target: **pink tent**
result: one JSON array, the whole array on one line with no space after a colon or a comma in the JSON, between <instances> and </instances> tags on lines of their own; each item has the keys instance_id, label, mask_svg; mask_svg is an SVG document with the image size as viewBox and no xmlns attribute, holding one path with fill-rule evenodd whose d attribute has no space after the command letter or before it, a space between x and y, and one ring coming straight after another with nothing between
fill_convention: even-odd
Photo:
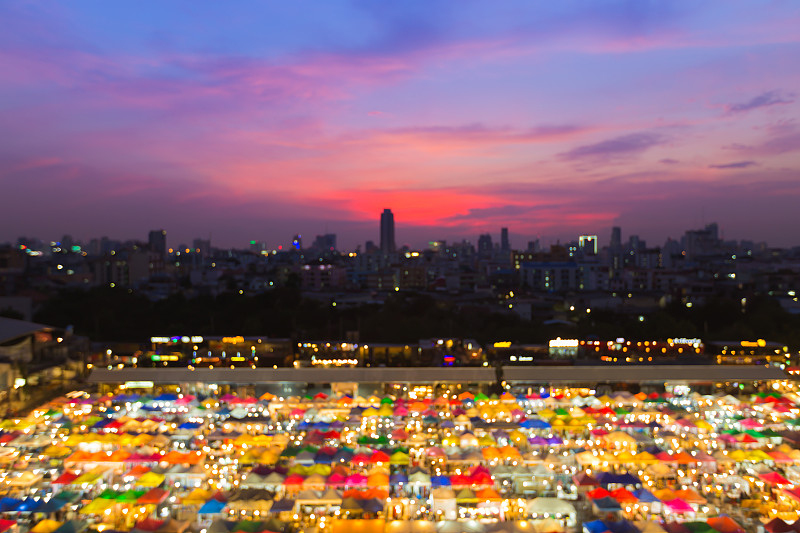
<instances>
[{"instance_id":1,"label":"pink tent","mask_svg":"<svg viewBox=\"0 0 800 533\"><path fill-rule=\"evenodd\" d=\"M682 514L695 512L693 508L689 504L683 500L679 498L675 498L675 499L663 502L663 504L669 508L673 513Z\"/></svg>"},{"instance_id":2,"label":"pink tent","mask_svg":"<svg viewBox=\"0 0 800 533\"><path fill-rule=\"evenodd\" d=\"M359 474L353 474L348 476L345 481L345 485L349 487L358 487L367 486L367 477L363 475Z\"/></svg>"},{"instance_id":3,"label":"pink tent","mask_svg":"<svg viewBox=\"0 0 800 533\"><path fill-rule=\"evenodd\" d=\"M346 482L346 477L339 473L333 473L327 478L326 483L328 486L337 487L341 487L345 486Z\"/></svg>"},{"instance_id":4,"label":"pink tent","mask_svg":"<svg viewBox=\"0 0 800 533\"><path fill-rule=\"evenodd\" d=\"M755 429L763 427L763 423L755 419L750 418L739 421L739 423L743 428L748 429Z\"/></svg>"}]
</instances>

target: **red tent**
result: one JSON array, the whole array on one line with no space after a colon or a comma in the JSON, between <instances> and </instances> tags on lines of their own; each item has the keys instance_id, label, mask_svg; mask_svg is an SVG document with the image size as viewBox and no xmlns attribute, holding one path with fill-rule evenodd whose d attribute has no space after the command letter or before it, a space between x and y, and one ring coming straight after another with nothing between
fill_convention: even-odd
<instances>
[{"instance_id":1,"label":"red tent","mask_svg":"<svg viewBox=\"0 0 800 533\"><path fill-rule=\"evenodd\" d=\"M764 481L770 484L775 485L790 485L791 483L784 477L780 474L776 472L770 472L763 474L759 474L759 478Z\"/></svg>"},{"instance_id":2,"label":"red tent","mask_svg":"<svg viewBox=\"0 0 800 533\"><path fill-rule=\"evenodd\" d=\"M50 482L53 484L59 484L66 485L71 483L80 476L70 471L65 471L56 479Z\"/></svg>"},{"instance_id":3,"label":"red tent","mask_svg":"<svg viewBox=\"0 0 800 533\"><path fill-rule=\"evenodd\" d=\"M611 493L602 487L597 488L587 492L587 496L592 499L599 499L611 496Z\"/></svg>"},{"instance_id":4,"label":"red tent","mask_svg":"<svg viewBox=\"0 0 800 533\"><path fill-rule=\"evenodd\" d=\"M711 517L707 519L707 523L712 527L721 533L746 533L744 529L730 517L722 515L724 516Z\"/></svg>"},{"instance_id":5,"label":"red tent","mask_svg":"<svg viewBox=\"0 0 800 533\"><path fill-rule=\"evenodd\" d=\"M165 522L161 520L152 519L148 517L148 518L136 523L135 528L145 531L154 532L161 528Z\"/></svg>"},{"instance_id":6,"label":"red tent","mask_svg":"<svg viewBox=\"0 0 800 533\"><path fill-rule=\"evenodd\" d=\"M137 504L159 504L165 501L169 495L169 492L166 490L157 488L153 488L139 498L138 497Z\"/></svg>"}]
</instances>

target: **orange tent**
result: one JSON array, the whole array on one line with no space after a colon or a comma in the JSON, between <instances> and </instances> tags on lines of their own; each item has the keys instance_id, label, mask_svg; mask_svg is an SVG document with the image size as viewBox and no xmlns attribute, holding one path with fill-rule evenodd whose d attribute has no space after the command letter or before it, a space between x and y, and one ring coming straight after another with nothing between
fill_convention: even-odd
<instances>
[{"instance_id":1,"label":"orange tent","mask_svg":"<svg viewBox=\"0 0 800 533\"><path fill-rule=\"evenodd\" d=\"M474 496L480 501L495 501L502 500L502 497L492 488L487 487L477 491Z\"/></svg>"}]
</instances>

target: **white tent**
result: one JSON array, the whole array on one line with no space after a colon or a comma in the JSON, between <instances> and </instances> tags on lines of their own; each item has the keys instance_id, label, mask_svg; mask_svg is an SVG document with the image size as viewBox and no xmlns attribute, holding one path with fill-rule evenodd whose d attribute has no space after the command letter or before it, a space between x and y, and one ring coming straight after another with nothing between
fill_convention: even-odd
<instances>
[{"instance_id":1,"label":"white tent","mask_svg":"<svg viewBox=\"0 0 800 533\"><path fill-rule=\"evenodd\" d=\"M432 511L437 514L441 511L441 517L447 520L457 520L457 515L456 494L451 488L441 487L433 490L431 494L433 500Z\"/></svg>"},{"instance_id":2,"label":"white tent","mask_svg":"<svg viewBox=\"0 0 800 533\"><path fill-rule=\"evenodd\" d=\"M562 532L565 530L563 524L556 520L551 518L548 518L543 520L535 521L534 526L536 533L545 533Z\"/></svg>"},{"instance_id":3,"label":"white tent","mask_svg":"<svg viewBox=\"0 0 800 533\"><path fill-rule=\"evenodd\" d=\"M409 476L408 484L414 486L431 486L431 481L430 476L424 473L419 471L414 473Z\"/></svg>"},{"instance_id":4,"label":"white tent","mask_svg":"<svg viewBox=\"0 0 800 533\"><path fill-rule=\"evenodd\" d=\"M549 497L538 497L528 502L526 508L527 514L542 516L542 515L563 516L576 516L576 509L571 503L557 498Z\"/></svg>"}]
</instances>

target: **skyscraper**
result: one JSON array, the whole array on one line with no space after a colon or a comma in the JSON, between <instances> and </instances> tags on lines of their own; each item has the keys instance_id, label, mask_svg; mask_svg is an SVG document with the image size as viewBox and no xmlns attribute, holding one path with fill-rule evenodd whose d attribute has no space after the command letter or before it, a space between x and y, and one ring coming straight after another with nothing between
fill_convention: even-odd
<instances>
[{"instance_id":1,"label":"skyscraper","mask_svg":"<svg viewBox=\"0 0 800 533\"><path fill-rule=\"evenodd\" d=\"M478 241L478 253L481 258L492 258L493 246L491 234L486 234L480 234Z\"/></svg>"},{"instance_id":2,"label":"skyscraper","mask_svg":"<svg viewBox=\"0 0 800 533\"><path fill-rule=\"evenodd\" d=\"M163 257L166 256L167 251L166 238L166 231L162 229L160 230L153 230L149 232L148 241L149 246L151 250L157 253Z\"/></svg>"},{"instance_id":3,"label":"skyscraper","mask_svg":"<svg viewBox=\"0 0 800 533\"><path fill-rule=\"evenodd\" d=\"M621 249L621 228L616 226L612 228L610 243L610 248L614 251Z\"/></svg>"},{"instance_id":4,"label":"skyscraper","mask_svg":"<svg viewBox=\"0 0 800 533\"><path fill-rule=\"evenodd\" d=\"M395 243L395 230L394 217L392 211L389 209L384 209L380 221L380 248L382 253L390 253L394 252L396 248Z\"/></svg>"},{"instance_id":5,"label":"skyscraper","mask_svg":"<svg viewBox=\"0 0 800 533\"><path fill-rule=\"evenodd\" d=\"M501 230L501 251L506 252L510 250L510 246L508 228L504 227Z\"/></svg>"}]
</instances>

